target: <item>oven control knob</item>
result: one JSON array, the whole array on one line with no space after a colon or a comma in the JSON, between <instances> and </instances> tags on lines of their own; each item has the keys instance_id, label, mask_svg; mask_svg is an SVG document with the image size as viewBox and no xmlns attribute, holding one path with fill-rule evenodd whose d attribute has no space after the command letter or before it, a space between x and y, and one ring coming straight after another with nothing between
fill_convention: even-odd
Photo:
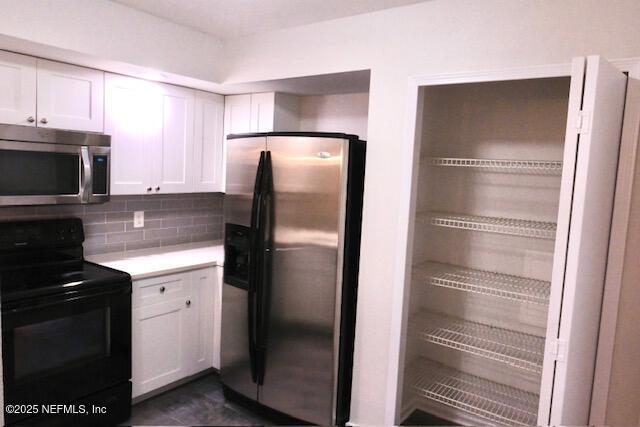
<instances>
[{"instance_id":1,"label":"oven control knob","mask_svg":"<svg viewBox=\"0 0 640 427\"><path fill-rule=\"evenodd\" d=\"M164 293L166 289L165 288L163 285L159 290L160 290L160 293Z\"/></svg>"},{"instance_id":2,"label":"oven control knob","mask_svg":"<svg viewBox=\"0 0 640 427\"><path fill-rule=\"evenodd\" d=\"M186 301L186 305L188 308L191 304L191 301L189 300Z\"/></svg>"}]
</instances>

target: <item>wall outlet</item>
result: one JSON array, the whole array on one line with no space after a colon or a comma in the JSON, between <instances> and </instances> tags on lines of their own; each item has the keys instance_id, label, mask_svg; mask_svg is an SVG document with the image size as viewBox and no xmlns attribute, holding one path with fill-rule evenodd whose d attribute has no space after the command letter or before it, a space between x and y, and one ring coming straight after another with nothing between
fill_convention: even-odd
<instances>
[{"instance_id":1,"label":"wall outlet","mask_svg":"<svg viewBox=\"0 0 640 427\"><path fill-rule=\"evenodd\" d=\"M135 211L134 214L134 228L140 228L144 227L144 211Z\"/></svg>"}]
</instances>

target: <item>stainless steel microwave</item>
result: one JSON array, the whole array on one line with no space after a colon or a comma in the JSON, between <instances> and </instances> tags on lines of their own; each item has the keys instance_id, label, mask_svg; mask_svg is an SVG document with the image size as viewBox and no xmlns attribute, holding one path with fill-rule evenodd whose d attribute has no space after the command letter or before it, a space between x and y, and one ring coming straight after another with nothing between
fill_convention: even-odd
<instances>
[{"instance_id":1,"label":"stainless steel microwave","mask_svg":"<svg viewBox=\"0 0 640 427\"><path fill-rule=\"evenodd\" d=\"M0 125L0 206L103 203L109 200L110 188L110 136L101 134L58 130L12 125Z\"/></svg>"}]
</instances>

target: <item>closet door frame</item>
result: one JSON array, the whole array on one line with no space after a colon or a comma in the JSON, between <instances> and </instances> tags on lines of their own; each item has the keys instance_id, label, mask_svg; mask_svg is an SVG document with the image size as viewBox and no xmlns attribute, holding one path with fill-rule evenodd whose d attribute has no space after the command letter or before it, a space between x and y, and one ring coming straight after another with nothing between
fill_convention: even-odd
<instances>
[{"instance_id":1,"label":"closet door frame","mask_svg":"<svg viewBox=\"0 0 640 427\"><path fill-rule=\"evenodd\" d=\"M414 214L416 206L417 185L420 157L422 120L422 109L424 98L423 88L431 86L454 84L560 77L572 77L572 63L548 65L485 71L434 75L420 75L409 78L407 99L405 132L400 149L405 153L402 161L403 173L400 198L397 248L405 254L397 257L394 269L394 282L403 285L395 287L392 303L391 337L399 337L390 341L387 377L387 386L385 416L385 424L398 425L403 418L402 397L404 386L404 354L408 324L414 225ZM540 401L550 400L551 389L541 390ZM623 70L628 61L611 61ZM563 233L567 236L568 230L562 230L558 223L558 233Z\"/></svg>"}]
</instances>

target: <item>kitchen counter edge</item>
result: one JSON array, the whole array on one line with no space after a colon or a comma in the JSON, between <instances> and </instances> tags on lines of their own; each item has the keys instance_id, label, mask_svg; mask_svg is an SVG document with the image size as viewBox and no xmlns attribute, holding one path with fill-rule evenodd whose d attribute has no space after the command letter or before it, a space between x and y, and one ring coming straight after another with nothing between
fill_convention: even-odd
<instances>
[{"instance_id":1,"label":"kitchen counter edge","mask_svg":"<svg viewBox=\"0 0 640 427\"><path fill-rule=\"evenodd\" d=\"M86 260L101 265L129 273L134 281L138 280L210 267L223 266L224 260L224 250L222 240L171 246L118 253L87 255Z\"/></svg>"}]
</instances>

